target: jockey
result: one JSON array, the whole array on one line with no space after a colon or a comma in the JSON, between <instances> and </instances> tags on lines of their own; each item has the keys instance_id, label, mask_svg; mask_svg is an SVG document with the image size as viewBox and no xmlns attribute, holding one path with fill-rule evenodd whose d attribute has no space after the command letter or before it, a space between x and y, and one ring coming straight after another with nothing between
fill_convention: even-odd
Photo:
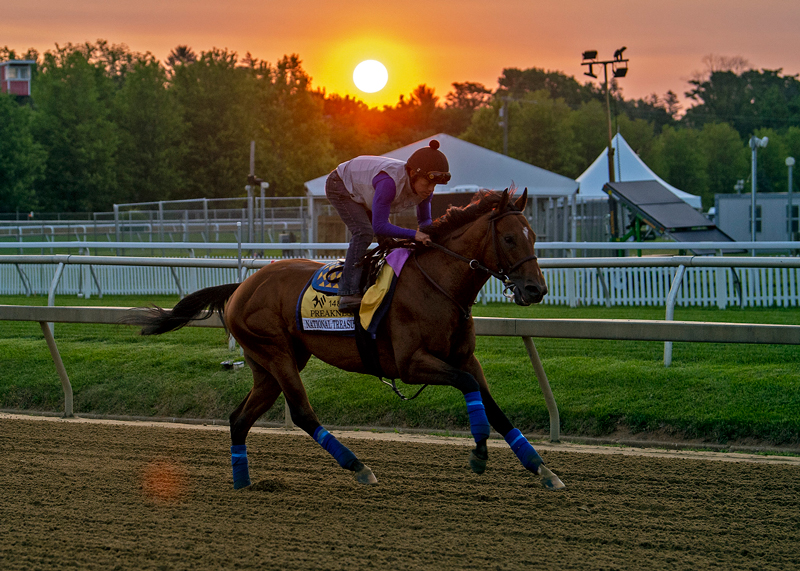
<instances>
[{"instance_id":1,"label":"jockey","mask_svg":"<svg viewBox=\"0 0 800 571\"><path fill-rule=\"evenodd\" d=\"M431 199L436 184L446 184L451 178L447 158L440 150L438 140L431 140L428 147L418 149L405 161L380 156L360 156L339 165L329 176L326 182L326 195L350 231L351 237L339 286L340 303L339 310L345 313L355 313L360 306L362 295L360 287L363 269L355 264L363 257L374 236L409 239L424 243L430 243L430 237L420 230L431 223ZM416 206L418 225L417 231L395 226L389 222L389 214L407 210Z\"/></svg>"}]
</instances>

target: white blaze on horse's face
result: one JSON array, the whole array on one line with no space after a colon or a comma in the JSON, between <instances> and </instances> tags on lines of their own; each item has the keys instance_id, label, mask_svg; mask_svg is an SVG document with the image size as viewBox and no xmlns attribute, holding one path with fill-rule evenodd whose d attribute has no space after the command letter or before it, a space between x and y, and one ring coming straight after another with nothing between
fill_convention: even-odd
<instances>
[{"instance_id":1,"label":"white blaze on horse's face","mask_svg":"<svg viewBox=\"0 0 800 571\"><path fill-rule=\"evenodd\" d=\"M526 241L529 240L529 231L527 227L524 227L523 229L523 233L526 240Z\"/></svg>"}]
</instances>

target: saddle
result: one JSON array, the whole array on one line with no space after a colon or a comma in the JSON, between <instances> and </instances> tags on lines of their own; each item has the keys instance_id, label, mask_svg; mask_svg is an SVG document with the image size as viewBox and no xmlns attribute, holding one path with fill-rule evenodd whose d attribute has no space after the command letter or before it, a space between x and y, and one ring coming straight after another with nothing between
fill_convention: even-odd
<instances>
[{"instance_id":1,"label":"saddle","mask_svg":"<svg viewBox=\"0 0 800 571\"><path fill-rule=\"evenodd\" d=\"M338 285L345 262L336 260L325 265L316 271L300 295L297 306L296 318L299 329L306 332L346 335L354 335L360 355L369 373L380 378L384 377L379 361L379 356L376 340L378 327L387 313L390 306L398 276L411 251L401 248L392 249L378 247L368 252L360 263L368 265L364 273L366 290L357 316L341 313L338 309Z\"/></svg>"},{"instance_id":2,"label":"saddle","mask_svg":"<svg viewBox=\"0 0 800 571\"><path fill-rule=\"evenodd\" d=\"M297 306L297 322L300 329L305 332L352 334L356 331L357 322L374 337L380 320L388 309L394 289L395 282L409 254L409 250L396 248L392 249L378 247L368 252L360 263L367 265L364 273L364 295L357 319L351 314L341 313L338 309L339 297L338 290L344 264L343 260L336 260L328 263L317 270L301 293Z\"/></svg>"}]
</instances>

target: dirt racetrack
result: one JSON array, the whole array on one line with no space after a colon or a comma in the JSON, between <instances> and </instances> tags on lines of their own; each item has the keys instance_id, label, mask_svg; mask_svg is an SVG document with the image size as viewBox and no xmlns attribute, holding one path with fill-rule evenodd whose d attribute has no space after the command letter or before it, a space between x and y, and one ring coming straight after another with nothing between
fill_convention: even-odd
<instances>
[{"instance_id":1,"label":"dirt racetrack","mask_svg":"<svg viewBox=\"0 0 800 571\"><path fill-rule=\"evenodd\" d=\"M579 447L537 446L548 464L568 486L561 492L546 491L519 463L502 440L490 449L489 469L480 477L466 469L468 449L464 444L360 438L340 438L377 474L378 486L361 487L309 438L299 433L257 430L248 439L251 473L256 489L232 490L227 428L33 419L0 414L0 568L6 570L64 569L388 569L485 570L508 569L800 569L800 463L797 458L775 458L766 462L739 455L626 455L612 449L599 453Z\"/></svg>"}]
</instances>

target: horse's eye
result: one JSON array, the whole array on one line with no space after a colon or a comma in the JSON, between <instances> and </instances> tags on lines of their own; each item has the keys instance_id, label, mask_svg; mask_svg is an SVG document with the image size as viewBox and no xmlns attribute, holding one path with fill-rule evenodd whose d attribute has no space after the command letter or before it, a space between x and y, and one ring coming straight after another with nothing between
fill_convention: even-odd
<instances>
[{"instance_id":1,"label":"horse's eye","mask_svg":"<svg viewBox=\"0 0 800 571\"><path fill-rule=\"evenodd\" d=\"M512 246L515 244L515 240L514 236L505 236L504 239L505 243Z\"/></svg>"}]
</instances>

